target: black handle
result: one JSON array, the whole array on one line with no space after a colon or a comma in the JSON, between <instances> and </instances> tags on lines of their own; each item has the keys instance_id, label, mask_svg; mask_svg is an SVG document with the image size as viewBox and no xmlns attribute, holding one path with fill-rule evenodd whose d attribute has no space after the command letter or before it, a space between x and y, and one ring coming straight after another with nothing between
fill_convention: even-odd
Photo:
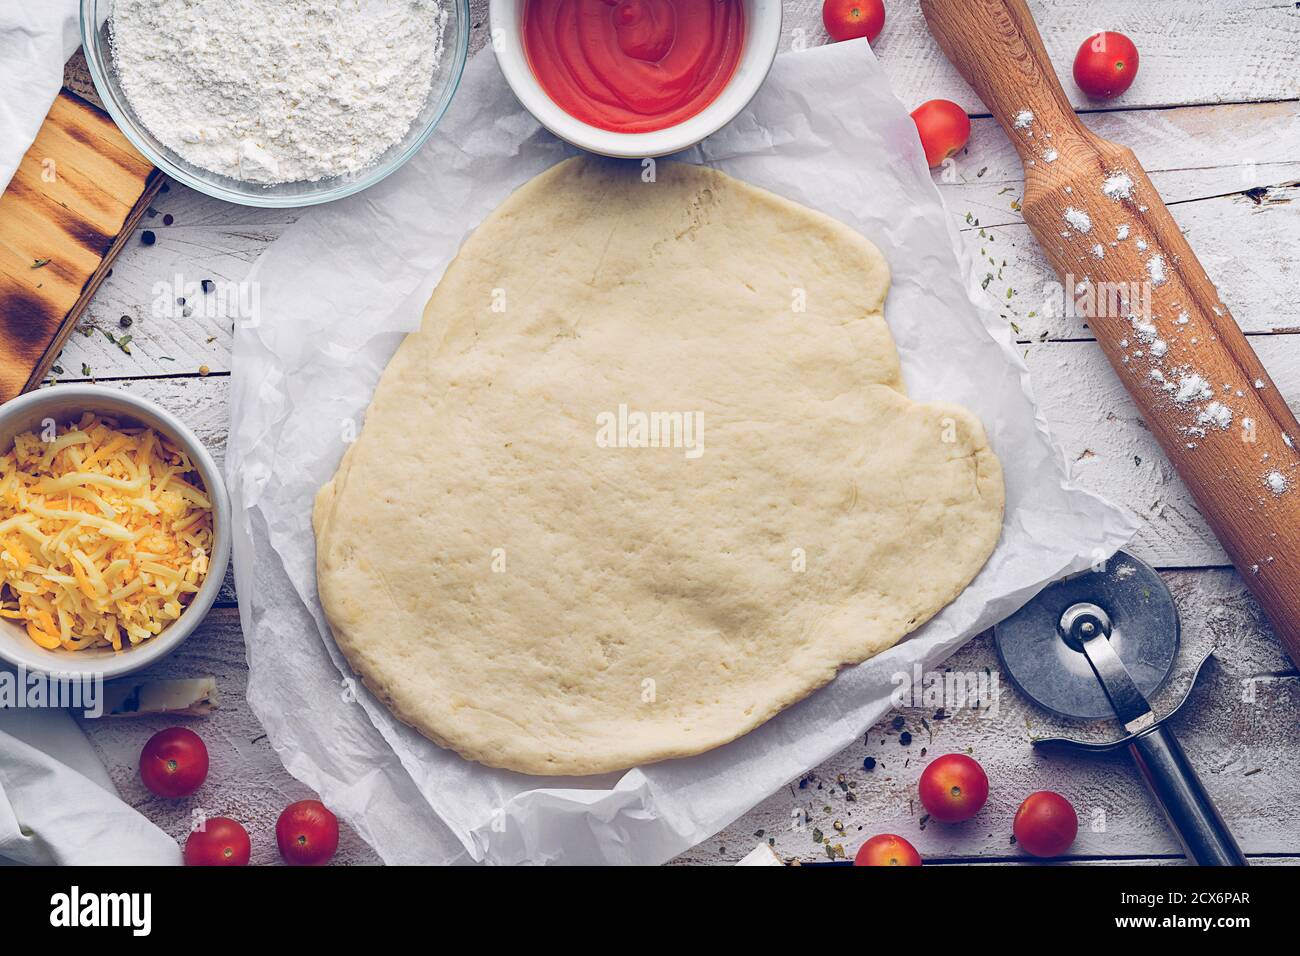
<instances>
[{"instance_id":1,"label":"black handle","mask_svg":"<svg viewBox=\"0 0 1300 956\"><path fill-rule=\"evenodd\" d=\"M1201 866L1248 866L1247 861L1200 781L1173 733L1161 724L1133 739L1129 749L1148 786L1180 841L1188 858Z\"/></svg>"}]
</instances>

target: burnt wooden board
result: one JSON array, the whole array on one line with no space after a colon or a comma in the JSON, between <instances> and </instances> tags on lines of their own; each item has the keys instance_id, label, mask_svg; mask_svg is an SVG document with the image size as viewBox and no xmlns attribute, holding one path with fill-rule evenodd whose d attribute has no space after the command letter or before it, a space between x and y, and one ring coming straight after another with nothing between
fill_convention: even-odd
<instances>
[{"instance_id":1,"label":"burnt wooden board","mask_svg":"<svg viewBox=\"0 0 1300 956\"><path fill-rule=\"evenodd\" d=\"M64 90L57 98L35 140L0 200L0 401L6 401L40 383L134 225L163 181L162 174L139 154L106 114Z\"/></svg>"}]
</instances>

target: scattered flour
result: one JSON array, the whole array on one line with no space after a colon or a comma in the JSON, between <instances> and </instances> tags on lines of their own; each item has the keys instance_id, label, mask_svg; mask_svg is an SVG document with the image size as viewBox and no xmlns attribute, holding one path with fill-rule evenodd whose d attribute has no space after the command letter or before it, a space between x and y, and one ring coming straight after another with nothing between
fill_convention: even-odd
<instances>
[{"instance_id":1,"label":"scattered flour","mask_svg":"<svg viewBox=\"0 0 1300 956\"><path fill-rule=\"evenodd\" d=\"M1130 230L1130 226L1127 224L1122 224L1117 229L1117 241L1124 241L1129 238Z\"/></svg>"},{"instance_id":2,"label":"scattered flour","mask_svg":"<svg viewBox=\"0 0 1300 956\"><path fill-rule=\"evenodd\" d=\"M1143 239L1140 238L1136 240L1136 247L1139 252L1143 252L1147 250L1148 246L1147 242Z\"/></svg>"},{"instance_id":3,"label":"scattered flour","mask_svg":"<svg viewBox=\"0 0 1300 956\"><path fill-rule=\"evenodd\" d=\"M1035 117L1033 112L1027 109L1023 109L1018 113L1014 119L1014 124L1017 129L1029 129L1033 124Z\"/></svg>"},{"instance_id":4,"label":"scattered flour","mask_svg":"<svg viewBox=\"0 0 1300 956\"><path fill-rule=\"evenodd\" d=\"M1044 153L1043 158L1046 163L1050 164L1055 162L1059 157L1058 151L1054 149L1049 149Z\"/></svg>"},{"instance_id":5,"label":"scattered flour","mask_svg":"<svg viewBox=\"0 0 1300 956\"><path fill-rule=\"evenodd\" d=\"M1267 473L1264 477L1264 481L1268 488L1274 495L1279 496L1287 492L1290 486L1290 481L1285 475L1278 471L1274 470Z\"/></svg>"},{"instance_id":6,"label":"scattered flour","mask_svg":"<svg viewBox=\"0 0 1300 956\"><path fill-rule=\"evenodd\" d=\"M1090 216L1084 211L1069 205L1064 213L1064 220L1081 234L1086 234L1090 232L1092 227L1092 222Z\"/></svg>"},{"instance_id":7,"label":"scattered flour","mask_svg":"<svg viewBox=\"0 0 1300 956\"><path fill-rule=\"evenodd\" d=\"M1129 175L1121 171L1113 173L1103 181L1101 189L1104 195L1113 200L1118 201L1132 198L1134 182Z\"/></svg>"},{"instance_id":8,"label":"scattered flour","mask_svg":"<svg viewBox=\"0 0 1300 956\"><path fill-rule=\"evenodd\" d=\"M1154 324L1144 320L1136 314L1130 314L1128 318L1138 337L1143 343L1151 343L1158 340L1158 331Z\"/></svg>"},{"instance_id":9,"label":"scattered flour","mask_svg":"<svg viewBox=\"0 0 1300 956\"><path fill-rule=\"evenodd\" d=\"M1197 400L1212 398L1213 394L1208 382L1201 376L1193 371L1180 377L1173 399L1180 405L1185 405Z\"/></svg>"},{"instance_id":10,"label":"scattered flour","mask_svg":"<svg viewBox=\"0 0 1300 956\"><path fill-rule=\"evenodd\" d=\"M1226 430L1232 425L1233 413L1229 407L1217 401L1214 401L1205 406L1198 415L1197 420L1199 424L1216 427L1222 430Z\"/></svg>"},{"instance_id":11,"label":"scattered flour","mask_svg":"<svg viewBox=\"0 0 1300 956\"><path fill-rule=\"evenodd\" d=\"M1165 264L1165 260L1162 255L1156 254L1151 257L1147 262L1147 269L1152 285L1157 287L1165 283L1167 279Z\"/></svg>"},{"instance_id":12,"label":"scattered flour","mask_svg":"<svg viewBox=\"0 0 1300 956\"><path fill-rule=\"evenodd\" d=\"M1092 247L1091 252L1094 257L1098 259L1103 259L1105 255L1105 250L1102 244L1098 243Z\"/></svg>"}]
</instances>

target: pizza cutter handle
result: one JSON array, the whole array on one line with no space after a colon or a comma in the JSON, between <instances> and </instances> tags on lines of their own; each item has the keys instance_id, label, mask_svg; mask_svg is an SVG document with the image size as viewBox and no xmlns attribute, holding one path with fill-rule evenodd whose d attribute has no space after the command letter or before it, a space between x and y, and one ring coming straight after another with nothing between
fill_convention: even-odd
<instances>
[{"instance_id":1,"label":"pizza cutter handle","mask_svg":"<svg viewBox=\"0 0 1300 956\"><path fill-rule=\"evenodd\" d=\"M1159 723L1149 731L1139 734L1129 745L1129 750L1148 786L1180 841L1188 858L1200 866L1248 866L1247 861L1191 765L1173 732Z\"/></svg>"}]
</instances>

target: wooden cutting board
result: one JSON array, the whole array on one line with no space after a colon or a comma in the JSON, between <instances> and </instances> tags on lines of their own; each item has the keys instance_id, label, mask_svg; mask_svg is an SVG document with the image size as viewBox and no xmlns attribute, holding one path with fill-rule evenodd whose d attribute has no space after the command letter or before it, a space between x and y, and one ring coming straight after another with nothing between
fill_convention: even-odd
<instances>
[{"instance_id":1,"label":"wooden cutting board","mask_svg":"<svg viewBox=\"0 0 1300 956\"><path fill-rule=\"evenodd\" d=\"M0 401L6 401L40 383L129 235L163 181L163 175L140 155L106 114L65 90L58 96L34 142L0 200Z\"/></svg>"}]
</instances>

